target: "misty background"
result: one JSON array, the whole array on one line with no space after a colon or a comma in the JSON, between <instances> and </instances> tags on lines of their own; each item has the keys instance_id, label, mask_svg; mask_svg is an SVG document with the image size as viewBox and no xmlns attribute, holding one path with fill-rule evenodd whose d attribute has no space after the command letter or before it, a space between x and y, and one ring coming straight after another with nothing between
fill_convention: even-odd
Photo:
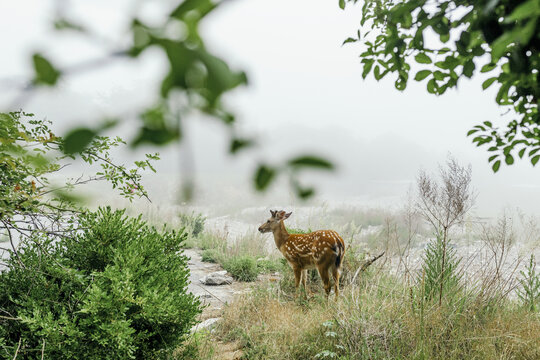
<instances>
[{"instance_id":1,"label":"misty background","mask_svg":"<svg viewBox=\"0 0 540 360\"><path fill-rule=\"evenodd\" d=\"M420 169L435 173L450 153L463 164L472 164L473 185L478 195L474 213L481 216L495 216L504 208L519 208L532 215L540 213L540 172L526 160L502 167L495 175L487 161L488 153L484 148L476 148L466 136L468 130L482 121L505 122L510 118L494 101L495 88L482 92L483 76L459 81L458 88L438 97L427 93L424 82L410 81L404 93L395 90L392 76L377 82L373 78L361 79L362 67L358 58L362 46L355 44L341 45L344 39L355 34L359 27L360 7L339 10L337 1L234 0L224 4L203 22L202 30L209 47L225 58L233 68L246 70L250 85L225 96L224 100L237 116L240 133L255 138L259 146L234 156L228 154L228 130L222 123L195 115L183 121L183 143L163 148L144 148L116 154L127 161L147 152L159 151L163 158L157 165L157 173L144 178L154 204L173 203L179 199L179 182L188 175L196 180L195 204L284 205L297 204L285 178L275 183L267 194L255 194L252 184L253 172L258 161L277 161L307 152L333 159L338 169L332 173L307 172L301 177L304 184L317 186L317 194L311 203L331 202L373 206L392 206L402 202ZM32 75L31 54L40 51L61 68L84 61L103 57L108 51L129 44L129 14L137 10L144 22L158 21L170 11L171 1L25 1L0 3L0 32L4 46L0 64L0 108L12 110L20 108L41 118L49 118L59 134L78 125L92 123L104 117L121 116L125 121L109 133L129 139L133 136L138 112L156 101L159 77L166 71L164 54L150 50L137 59L119 59L101 69L65 76L54 90L39 88L31 98L21 97L20 90ZM51 20L68 8L69 17L90 27L103 41L82 41L78 35L54 32ZM107 192L94 191L94 202L111 201Z\"/></svg>"}]
</instances>

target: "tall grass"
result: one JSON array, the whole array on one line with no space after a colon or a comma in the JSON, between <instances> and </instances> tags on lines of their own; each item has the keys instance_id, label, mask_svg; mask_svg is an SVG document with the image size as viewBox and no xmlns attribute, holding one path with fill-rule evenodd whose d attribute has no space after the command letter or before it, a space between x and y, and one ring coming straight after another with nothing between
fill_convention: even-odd
<instances>
[{"instance_id":1,"label":"tall grass","mask_svg":"<svg viewBox=\"0 0 540 360\"><path fill-rule=\"evenodd\" d=\"M376 231L362 233L361 228L350 223L343 235L347 242L341 280L342 290L338 301L326 301L318 275L313 271L308 280L308 289L315 295L295 298L294 276L282 257L270 252L261 236L257 234L247 234L228 245L224 235L204 233L193 243L216 261L225 265L229 261L246 257L253 259L260 273L262 264L281 274L280 282L258 281L251 292L242 295L224 308L221 320L216 328L191 348L194 359L225 359L223 348L232 347L241 353L243 359L480 359L540 359L540 315L537 301L533 307L530 302L511 295L516 286L533 295L525 297L537 300L538 278L534 261L529 261L528 269L521 273L521 283L516 279L519 262L508 255L515 241L507 223L501 222L494 227L486 227L478 239L480 246L472 257L484 253L473 267L468 259L461 260L453 247L449 247L444 269L441 264L441 243L435 236L427 243L414 269L409 266L409 252L420 232L414 219L381 213L372 221L383 221ZM384 250L403 265L396 267L384 258L362 272L357 272L371 255L372 249ZM290 229L298 234L306 231L300 229ZM367 236L374 243L366 247ZM441 280L444 292L440 297ZM417 253L422 251L422 247L415 247Z\"/></svg>"},{"instance_id":2,"label":"tall grass","mask_svg":"<svg viewBox=\"0 0 540 360\"><path fill-rule=\"evenodd\" d=\"M259 282L251 293L243 295L224 309L222 320L213 333L208 334L208 341L217 344L235 344L245 359L409 359L540 359L540 313L526 301L522 302L508 295L508 284L502 275L488 281L501 283L478 291L474 286L488 282L462 276L462 264L452 248L444 270L440 268L440 245L435 237L423 258L423 270L413 276L396 273L382 263L377 263L356 277L354 275L366 260L366 253L357 246L349 246L344 261L342 280L342 294L337 301L326 301L317 275L309 279L308 286L315 295L307 299L294 297L295 291L292 273L286 266L281 269L282 279L278 282ZM202 359L220 359L220 350L208 351L208 344L198 356ZM446 282L443 302L439 303L440 278L441 271ZM500 249L489 260L499 267ZM521 275L529 276L531 269ZM480 274L489 278L490 272Z\"/></svg>"},{"instance_id":3,"label":"tall grass","mask_svg":"<svg viewBox=\"0 0 540 360\"><path fill-rule=\"evenodd\" d=\"M385 273L366 274L360 284L347 287L337 302L327 302L321 297L316 297L307 302L299 303L282 296L276 286L263 284L251 294L245 295L225 309L222 321L213 335L214 340L239 342L246 359L303 359L326 358L360 359L540 359L540 320L538 315L510 302L501 303L495 308L486 308L485 304L476 302L473 294L464 292L460 296L460 306L438 305L436 301L426 300L425 296L414 296L420 289L417 285L405 286L400 279Z\"/></svg>"}]
</instances>

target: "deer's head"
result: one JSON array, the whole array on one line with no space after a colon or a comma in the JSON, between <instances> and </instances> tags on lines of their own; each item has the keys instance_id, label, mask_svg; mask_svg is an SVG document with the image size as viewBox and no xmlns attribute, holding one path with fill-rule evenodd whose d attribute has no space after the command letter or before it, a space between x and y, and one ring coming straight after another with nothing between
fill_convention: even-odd
<instances>
[{"instance_id":1,"label":"deer's head","mask_svg":"<svg viewBox=\"0 0 540 360\"><path fill-rule=\"evenodd\" d=\"M258 229L261 233L272 232L280 226L280 221L287 219L292 213L292 212L287 213L284 211L270 210L271 216L266 222L261 225Z\"/></svg>"}]
</instances>

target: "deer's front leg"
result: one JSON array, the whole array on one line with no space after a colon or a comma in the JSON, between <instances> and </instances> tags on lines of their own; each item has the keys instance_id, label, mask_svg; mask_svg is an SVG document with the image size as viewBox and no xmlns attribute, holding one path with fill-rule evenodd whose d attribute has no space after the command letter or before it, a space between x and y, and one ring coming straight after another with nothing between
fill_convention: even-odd
<instances>
[{"instance_id":1,"label":"deer's front leg","mask_svg":"<svg viewBox=\"0 0 540 360\"><path fill-rule=\"evenodd\" d=\"M302 269L295 267L293 269L295 277L295 297L298 297L298 293L300 281L301 281Z\"/></svg>"},{"instance_id":2,"label":"deer's front leg","mask_svg":"<svg viewBox=\"0 0 540 360\"><path fill-rule=\"evenodd\" d=\"M308 299L311 294L307 287L307 283L308 271L309 270L305 269L302 272L302 282L306 296Z\"/></svg>"}]
</instances>

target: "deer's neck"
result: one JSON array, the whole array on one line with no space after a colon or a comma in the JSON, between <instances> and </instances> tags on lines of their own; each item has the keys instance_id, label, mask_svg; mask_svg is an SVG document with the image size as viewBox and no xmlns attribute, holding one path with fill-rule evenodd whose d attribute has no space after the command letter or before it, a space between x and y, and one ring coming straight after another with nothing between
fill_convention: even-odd
<instances>
[{"instance_id":1,"label":"deer's neck","mask_svg":"<svg viewBox=\"0 0 540 360\"><path fill-rule=\"evenodd\" d=\"M289 238L289 234L286 229L283 221L280 221L280 226L276 228L273 232L275 242L278 249L281 250L281 248Z\"/></svg>"}]
</instances>

